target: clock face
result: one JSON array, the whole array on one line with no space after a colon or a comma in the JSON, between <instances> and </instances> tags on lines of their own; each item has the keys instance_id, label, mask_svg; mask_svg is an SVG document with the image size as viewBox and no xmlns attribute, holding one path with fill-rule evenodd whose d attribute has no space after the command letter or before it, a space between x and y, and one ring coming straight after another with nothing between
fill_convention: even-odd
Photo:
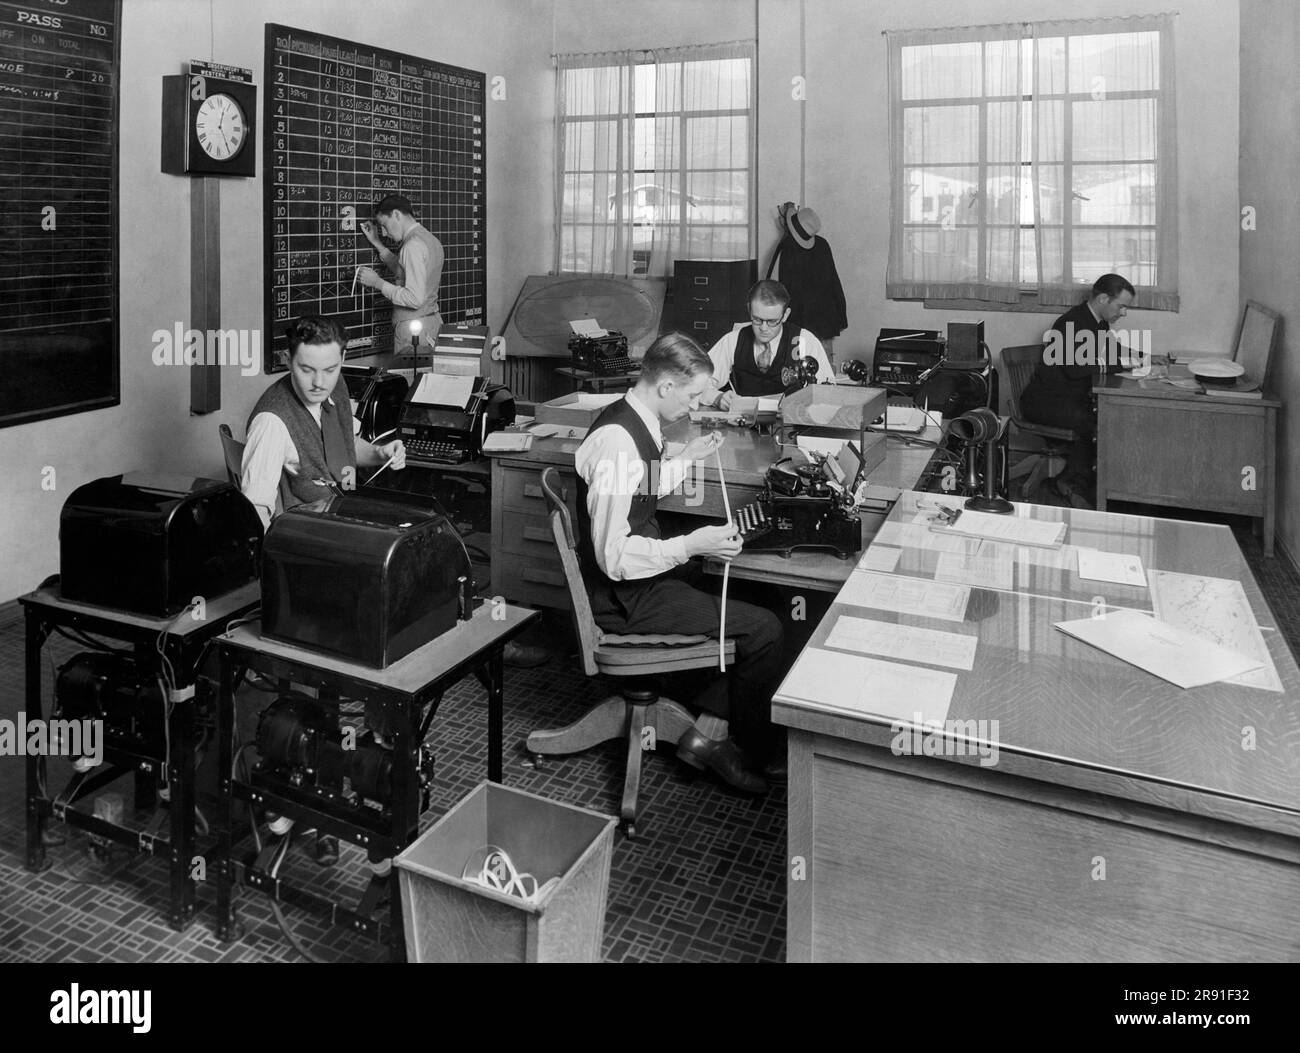
<instances>
[{"instance_id":1,"label":"clock face","mask_svg":"<svg viewBox=\"0 0 1300 1053\"><path fill-rule=\"evenodd\" d=\"M239 153L244 144L247 133L247 128L243 111L237 102L229 95L222 93L213 93L203 100L195 118L195 132L201 147L207 155L216 160L223 161L231 159Z\"/></svg>"}]
</instances>

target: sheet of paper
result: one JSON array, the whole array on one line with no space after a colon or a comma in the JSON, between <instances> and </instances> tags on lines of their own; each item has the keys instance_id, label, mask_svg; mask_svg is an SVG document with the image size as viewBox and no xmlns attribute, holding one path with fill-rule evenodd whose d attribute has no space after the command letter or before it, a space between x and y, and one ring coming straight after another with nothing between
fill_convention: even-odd
<instances>
[{"instance_id":1,"label":"sheet of paper","mask_svg":"<svg viewBox=\"0 0 1300 1053\"><path fill-rule=\"evenodd\" d=\"M1066 524L1057 520L1039 520L1013 515L1004 515L964 510L949 531L990 540L1018 544L1054 547L1059 544L1064 534Z\"/></svg>"},{"instance_id":2,"label":"sheet of paper","mask_svg":"<svg viewBox=\"0 0 1300 1053\"><path fill-rule=\"evenodd\" d=\"M846 440L824 437L799 435L797 439L797 444L800 449L809 452L819 453L832 458L837 457L845 444Z\"/></svg>"},{"instance_id":3,"label":"sheet of paper","mask_svg":"<svg viewBox=\"0 0 1300 1053\"><path fill-rule=\"evenodd\" d=\"M841 615L836 621L826 639L825 646L860 653L967 670L972 670L978 640L976 636Z\"/></svg>"},{"instance_id":4,"label":"sheet of paper","mask_svg":"<svg viewBox=\"0 0 1300 1053\"><path fill-rule=\"evenodd\" d=\"M1055 623L1058 629L1082 641L1185 689L1231 678L1260 667L1258 660L1215 644L1188 631L1136 611L1119 610L1100 618L1091 617Z\"/></svg>"},{"instance_id":5,"label":"sheet of paper","mask_svg":"<svg viewBox=\"0 0 1300 1053\"><path fill-rule=\"evenodd\" d=\"M570 320L571 331L576 335L592 337L600 337L606 335L606 330L602 328L594 318Z\"/></svg>"},{"instance_id":6,"label":"sheet of paper","mask_svg":"<svg viewBox=\"0 0 1300 1053\"><path fill-rule=\"evenodd\" d=\"M587 392L582 392L577 395L576 400L568 404L579 409L600 409L620 400L623 396L617 393L611 394L607 393L599 394Z\"/></svg>"},{"instance_id":7,"label":"sheet of paper","mask_svg":"<svg viewBox=\"0 0 1300 1053\"><path fill-rule=\"evenodd\" d=\"M756 412L761 413L778 413L780 404L780 396L776 397L759 397L757 400Z\"/></svg>"},{"instance_id":8,"label":"sheet of paper","mask_svg":"<svg viewBox=\"0 0 1300 1053\"><path fill-rule=\"evenodd\" d=\"M976 540L957 535L930 531L928 527L912 523L885 522L881 527L874 540L875 543L912 548L923 549L934 552L964 552L974 549L980 543Z\"/></svg>"},{"instance_id":9,"label":"sheet of paper","mask_svg":"<svg viewBox=\"0 0 1300 1053\"><path fill-rule=\"evenodd\" d=\"M886 575L856 569L849 576L837 597L837 601L849 605L959 622L964 619L970 591L969 587L917 578Z\"/></svg>"},{"instance_id":10,"label":"sheet of paper","mask_svg":"<svg viewBox=\"0 0 1300 1053\"><path fill-rule=\"evenodd\" d=\"M939 555L935 572L935 580L1009 592L1013 589L1014 567L1013 553L1004 546L981 543L975 553L944 553Z\"/></svg>"},{"instance_id":11,"label":"sheet of paper","mask_svg":"<svg viewBox=\"0 0 1300 1053\"><path fill-rule=\"evenodd\" d=\"M1080 548L1077 552L1078 576L1082 579L1145 587L1147 582L1140 557L1128 554L1104 552L1092 549Z\"/></svg>"},{"instance_id":12,"label":"sheet of paper","mask_svg":"<svg viewBox=\"0 0 1300 1053\"><path fill-rule=\"evenodd\" d=\"M822 709L913 722L946 721L957 678L956 674L810 647L803 651L778 691L778 695Z\"/></svg>"},{"instance_id":13,"label":"sheet of paper","mask_svg":"<svg viewBox=\"0 0 1300 1053\"><path fill-rule=\"evenodd\" d=\"M1241 583L1235 580L1152 570L1151 588L1154 611L1160 619L1219 645L1250 656L1262 662L1261 668L1229 679L1228 683L1281 693L1283 688L1274 663Z\"/></svg>"},{"instance_id":14,"label":"sheet of paper","mask_svg":"<svg viewBox=\"0 0 1300 1053\"><path fill-rule=\"evenodd\" d=\"M412 398L412 402L465 409L472 394L475 376L458 376L436 373L426 373L421 375L415 394Z\"/></svg>"},{"instance_id":15,"label":"sheet of paper","mask_svg":"<svg viewBox=\"0 0 1300 1053\"><path fill-rule=\"evenodd\" d=\"M1073 570L1077 564L1076 549L1068 545L1064 545L1059 548L1042 548L1027 546L1021 546L1015 550L1016 562L1022 566L1035 566L1058 570Z\"/></svg>"},{"instance_id":16,"label":"sheet of paper","mask_svg":"<svg viewBox=\"0 0 1300 1053\"><path fill-rule=\"evenodd\" d=\"M857 565L858 569L890 573L895 569L902 553L902 549L873 542L866 550Z\"/></svg>"}]
</instances>

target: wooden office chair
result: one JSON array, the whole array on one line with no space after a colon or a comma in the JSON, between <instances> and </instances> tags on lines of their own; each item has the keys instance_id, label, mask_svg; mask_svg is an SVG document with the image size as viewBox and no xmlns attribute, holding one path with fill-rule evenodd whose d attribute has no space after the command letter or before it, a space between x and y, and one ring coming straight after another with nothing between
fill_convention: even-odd
<instances>
[{"instance_id":1,"label":"wooden office chair","mask_svg":"<svg viewBox=\"0 0 1300 1053\"><path fill-rule=\"evenodd\" d=\"M1000 362L1010 386L1012 422L1017 431L1036 436L1044 440L1041 446L1016 451L1028 454L1019 460L1010 470L1011 480L1026 478L1021 488L1022 499L1028 499L1046 479L1058 473L1064 468L1065 452L1059 444L1077 442L1081 438L1073 430L1031 422L1024 419L1021 410L1021 397L1033 375L1035 365L1042 359L1043 345L1037 344L1002 348ZM1053 472L1053 461L1059 462Z\"/></svg>"},{"instance_id":2,"label":"wooden office chair","mask_svg":"<svg viewBox=\"0 0 1300 1053\"><path fill-rule=\"evenodd\" d=\"M595 623L578 561L574 526L555 467L549 467L542 473L541 484L549 510L552 530L563 567L573 609L573 616L585 674L627 678L619 693L597 704L576 722L560 729L534 731L527 737L527 749L535 755L565 755L584 751L610 739L625 738L627 749L627 763L620 814L628 837L635 837L643 750L663 744L675 745L695 721L688 711L676 701L660 697L648 678L664 674L718 667L718 640L700 635L620 635L603 632ZM734 641L726 641L725 660L730 665L735 657Z\"/></svg>"},{"instance_id":3,"label":"wooden office chair","mask_svg":"<svg viewBox=\"0 0 1300 1053\"><path fill-rule=\"evenodd\" d=\"M240 484L242 460L245 444L235 439L229 425L224 423L219 426L219 431L225 465L229 479L237 488Z\"/></svg>"}]
</instances>

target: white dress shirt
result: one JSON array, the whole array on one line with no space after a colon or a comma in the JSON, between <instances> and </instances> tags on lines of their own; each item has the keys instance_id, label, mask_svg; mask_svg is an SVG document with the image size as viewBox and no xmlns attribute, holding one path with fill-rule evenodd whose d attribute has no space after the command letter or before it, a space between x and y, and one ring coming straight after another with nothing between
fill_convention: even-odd
<instances>
[{"instance_id":1,"label":"white dress shirt","mask_svg":"<svg viewBox=\"0 0 1300 1053\"><path fill-rule=\"evenodd\" d=\"M683 537L659 539L630 534L629 517L632 500L644 475L644 468L633 436L623 427L611 424L592 432L582 443L575 456L575 469L588 486L587 509L590 519L593 545L598 566L612 580L642 579L662 573L689 561ZM673 491L685 478L691 462L683 458L661 460L656 496L662 497ZM630 391L623 397L645 424L655 444L662 448L662 431L657 417Z\"/></svg>"},{"instance_id":2,"label":"white dress shirt","mask_svg":"<svg viewBox=\"0 0 1300 1053\"><path fill-rule=\"evenodd\" d=\"M278 415L270 412L260 412L250 422L241 464L240 490L256 508L265 530L275 514L282 472L297 476L300 465L298 453L286 425ZM321 419L321 404L307 404L307 408L319 426ZM353 417L354 435L360 432L361 422ZM321 497L329 496L329 491L323 487ZM329 402L335 404L331 396Z\"/></svg>"},{"instance_id":3,"label":"white dress shirt","mask_svg":"<svg viewBox=\"0 0 1300 1053\"><path fill-rule=\"evenodd\" d=\"M730 383L738 335L746 326L740 326L722 337L708 352L714 367L710 385L700 401L707 405L717 405L721 394L721 387ZM813 358L818 364L817 378L819 383L834 383L834 373L822 344L815 334L802 328L798 335L798 343L792 353ZM784 326L776 331L769 345L773 357L779 348ZM754 353L756 362L761 358L762 346L755 338Z\"/></svg>"}]
</instances>

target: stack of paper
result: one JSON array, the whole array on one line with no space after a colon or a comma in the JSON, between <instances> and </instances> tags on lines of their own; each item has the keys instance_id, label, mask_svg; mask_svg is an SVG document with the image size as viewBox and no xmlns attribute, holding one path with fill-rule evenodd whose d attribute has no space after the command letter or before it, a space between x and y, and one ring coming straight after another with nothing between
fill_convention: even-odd
<instances>
[{"instance_id":1,"label":"stack of paper","mask_svg":"<svg viewBox=\"0 0 1300 1053\"><path fill-rule=\"evenodd\" d=\"M967 510L963 510L953 525L946 528L931 528L947 532L994 541L1045 547L1055 547L1060 545L1066 533L1066 523L1059 521L1030 519L1011 515L1003 515Z\"/></svg>"}]
</instances>

